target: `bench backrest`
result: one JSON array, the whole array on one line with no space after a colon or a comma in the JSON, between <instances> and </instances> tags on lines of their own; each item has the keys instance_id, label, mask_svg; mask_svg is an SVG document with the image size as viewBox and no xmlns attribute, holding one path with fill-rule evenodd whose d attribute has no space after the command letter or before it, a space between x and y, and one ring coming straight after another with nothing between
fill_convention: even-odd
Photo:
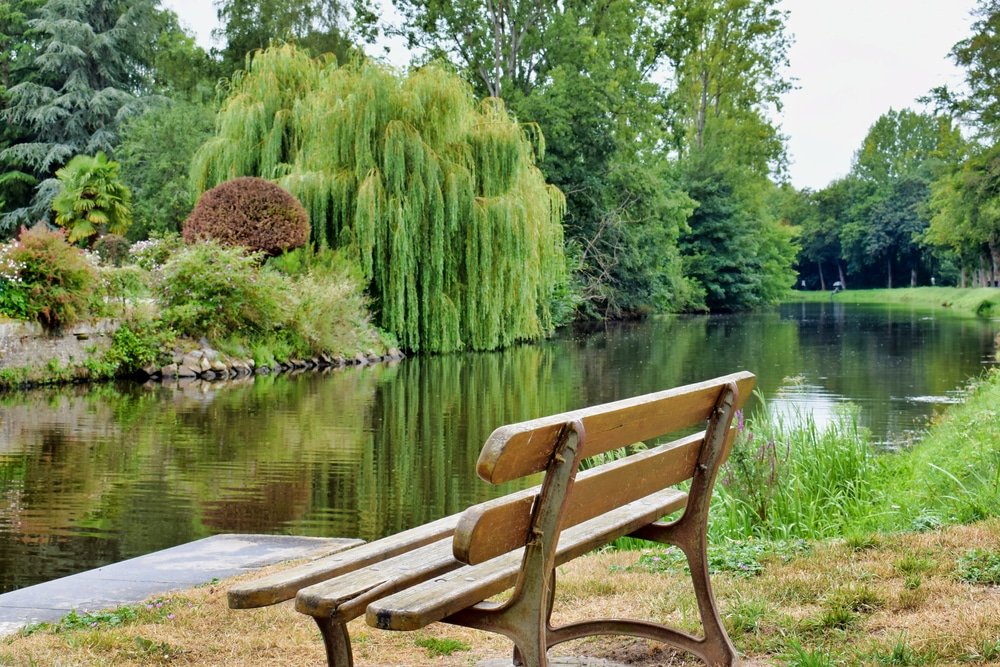
<instances>
[{"instance_id":1,"label":"bench backrest","mask_svg":"<svg viewBox=\"0 0 1000 667\"><path fill-rule=\"evenodd\" d=\"M740 409L754 386L755 377L746 371L660 392L500 427L488 438L478 461L478 473L484 480L497 484L545 471L569 424L582 424L583 436L579 460L702 425L706 425L716 412L721 394L729 388L735 391L732 409ZM560 528L570 527L693 477L701 456L707 432L703 431L580 473L564 501ZM455 558L470 564L479 563L527 544L536 495L502 498L469 508L460 520L454 538ZM726 438L727 448L733 436L731 429Z\"/></svg>"}]
</instances>

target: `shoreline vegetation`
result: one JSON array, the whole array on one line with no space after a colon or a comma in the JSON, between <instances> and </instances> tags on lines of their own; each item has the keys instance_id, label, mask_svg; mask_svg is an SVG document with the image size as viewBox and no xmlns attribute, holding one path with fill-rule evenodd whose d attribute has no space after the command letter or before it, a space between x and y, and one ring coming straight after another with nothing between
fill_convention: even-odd
<instances>
[{"instance_id":1,"label":"shoreline vegetation","mask_svg":"<svg viewBox=\"0 0 1000 667\"><path fill-rule=\"evenodd\" d=\"M149 326L156 318L148 309L125 307L126 302L134 298L141 302L156 289L153 274L179 248L170 239L148 242L153 252L142 249L135 265L97 267L103 285L98 295L106 304L93 310L118 315L125 324L124 334L113 341L114 350L71 361L42 358L27 368L0 368L0 390L25 389L41 385L98 381L119 377L171 377L161 371L210 344L229 356L245 358L247 362L276 370L304 367L298 360L307 359L306 366L342 365L336 362L400 357L393 338L374 328L356 277L344 270L340 257L326 257L302 250L269 263L276 273L299 281L298 286L306 288L306 298L295 317L306 320L304 328L313 332L290 345L286 339L256 331L240 338L239 329L264 329L269 323L233 321L228 341L205 340L196 331L214 326L210 318L218 317L218 307L191 314L199 297L208 304L246 297L232 291L232 281L224 286L195 281L184 288L197 297L174 303L178 325L188 330L188 338L179 340L159 326ZM833 295L826 291L790 291L782 301L893 305L949 311L960 315L983 317L1000 316L1000 288L917 287L913 288L846 290ZM311 296L318 291L314 280L302 280L317 270L339 272L331 295ZM328 304L339 300L341 318L332 324L317 325L323 318L315 305L321 301ZM328 364L307 362L313 358L335 360ZM193 276L200 268L197 264L189 269ZM314 331L323 326L330 331Z\"/></svg>"},{"instance_id":2,"label":"shoreline vegetation","mask_svg":"<svg viewBox=\"0 0 1000 667\"><path fill-rule=\"evenodd\" d=\"M1000 372L992 371L969 384L966 399L929 424L925 437L908 449L878 453L847 412L833 428L821 432L812 422L784 423L763 409L741 421L738 442L720 477L713 503L709 552L716 594L727 628L748 665L897 665L996 664L1000 656L1000 452L994 443L1000 442ZM35 626L0 641L0 664L144 665L173 663L187 665L321 663L323 650L311 623L289 605L239 612L226 610L225 593L232 580L168 594L140 605L102 612L75 612L58 623ZM640 604L645 615L697 632L697 617L681 559L674 551L646 543L622 543L618 548L586 556L561 569L556 608L590 616L626 615ZM495 637L438 623L418 633L376 633L359 621L351 625L359 665L467 665L508 654L508 647ZM609 638L569 646L559 651L636 665L691 664L656 644L624 638Z\"/></svg>"},{"instance_id":3,"label":"shoreline vegetation","mask_svg":"<svg viewBox=\"0 0 1000 667\"><path fill-rule=\"evenodd\" d=\"M955 313L985 317L1000 316L1000 288L984 287L969 288L947 287L925 287L882 289L843 290L834 295L829 291L796 290L788 292L783 302L830 302L861 304L904 305L919 308L946 309Z\"/></svg>"},{"instance_id":4,"label":"shoreline vegetation","mask_svg":"<svg viewBox=\"0 0 1000 667\"><path fill-rule=\"evenodd\" d=\"M130 245L121 237L113 246L83 252L67 243L63 233L34 228L16 242L0 246L0 279L7 279L0 294L0 323L4 312L15 322L37 322L50 337L41 341L39 356L26 365L0 365L0 390L49 384L89 382L130 377L205 377L209 372L221 379L243 374L371 362L376 359L401 358L395 338L372 324L370 305L356 267L339 252L301 248L272 257L208 241L186 244L175 233ZM61 334L71 335L75 324L90 321L118 322L107 343L69 353L57 343Z\"/></svg>"}]
</instances>

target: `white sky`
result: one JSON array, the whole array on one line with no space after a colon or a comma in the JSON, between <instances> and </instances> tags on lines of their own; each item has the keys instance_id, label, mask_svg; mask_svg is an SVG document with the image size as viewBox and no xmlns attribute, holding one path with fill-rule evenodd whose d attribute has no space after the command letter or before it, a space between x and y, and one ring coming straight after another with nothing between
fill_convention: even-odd
<instances>
[{"instance_id":1,"label":"white sky","mask_svg":"<svg viewBox=\"0 0 1000 667\"><path fill-rule=\"evenodd\" d=\"M890 108L919 108L916 99L941 83L959 84L962 75L946 56L954 44L969 34L975 0L783 0L782 6L791 12L788 29L795 41L790 52L790 73L799 87L787 95L779 121L788 140L791 182L797 187L819 189L848 172L853 154L876 119ZM210 33L217 25L216 11L211 0L162 0L163 5L177 12L183 26L193 31L202 47L212 46Z\"/></svg>"}]
</instances>

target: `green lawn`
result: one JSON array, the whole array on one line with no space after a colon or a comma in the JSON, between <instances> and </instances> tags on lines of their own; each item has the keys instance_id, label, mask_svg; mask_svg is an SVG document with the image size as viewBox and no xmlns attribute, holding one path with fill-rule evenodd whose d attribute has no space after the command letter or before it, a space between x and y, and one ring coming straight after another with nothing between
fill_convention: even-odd
<instances>
[{"instance_id":1,"label":"green lawn","mask_svg":"<svg viewBox=\"0 0 1000 667\"><path fill-rule=\"evenodd\" d=\"M1000 313L1000 288L917 287L913 288L855 290L848 289L832 296L830 292L818 291L790 291L785 300L789 302L816 302L832 300L843 303L858 303L897 304L931 308L945 308L956 312L987 317Z\"/></svg>"}]
</instances>

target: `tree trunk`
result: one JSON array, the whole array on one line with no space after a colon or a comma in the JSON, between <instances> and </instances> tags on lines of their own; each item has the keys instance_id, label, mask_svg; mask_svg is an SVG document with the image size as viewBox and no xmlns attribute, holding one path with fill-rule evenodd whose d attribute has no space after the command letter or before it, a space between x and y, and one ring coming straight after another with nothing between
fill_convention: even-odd
<instances>
[{"instance_id":1,"label":"tree trunk","mask_svg":"<svg viewBox=\"0 0 1000 667\"><path fill-rule=\"evenodd\" d=\"M820 283L821 291L826 291L826 286L825 279L822 268L822 262L817 262L818 272Z\"/></svg>"},{"instance_id":2,"label":"tree trunk","mask_svg":"<svg viewBox=\"0 0 1000 667\"><path fill-rule=\"evenodd\" d=\"M910 287L917 287L917 270L914 266L911 270Z\"/></svg>"},{"instance_id":3,"label":"tree trunk","mask_svg":"<svg viewBox=\"0 0 1000 667\"><path fill-rule=\"evenodd\" d=\"M846 278L844 273L843 268L839 260L836 263L838 271L839 279L843 288L846 289L847 285Z\"/></svg>"},{"instance_id":4,"label":"tree trunk","mask_svg":"<svg viewBox=\"0 0 1000 667\"><path fill-rule=\"evenodd\" d=\"M991 253L992 268L991 281L990 285L995 287L1000 285L1000 272L998 272L998 268L1000 268L1000 246L993 242L989 244L990 255Z\"/></svg>"},{"instance_id":5,"label":"tree trunk","mask_svg":"<svg viewBox=\"0 0 1000 667\"><path fill-rule=\"evenodd\" d=\"M696 122L697 148L700 150L704 148L704 132L707 116L708 102L709 73L707 69L704 69L701 74L701 99Z\"/></svg>"},{"instance_id":6,"label":"tree trunk","mask_svg":"<svg viewBox=\"0 0 1000 667\"><path fill-rule=\"evenodd\" d=\"M967 288L967 271L965 266L961 267L960 280L960 287L964 289Z\"/></svg>"},{"instance_id":7,"label":"tree trunk","mask_svg":"<svg viewBox=\"0 0 1000 667\"><path fill-rule=\"evenodd\" d=\"M495 97L500 97L501 92L502 66L503 61L502 52L503 37L502 28L503 23L501 14L502 10L497 2L491 2L487 1L486 5L491 17L493 37L493 85L490 92Z\"/></svg>"},{"instance_id":8,"label":"tree trunk","mask_svg":"<svg viewBox=\"0 0 1000 667\"><path fill-rule=\"evenodd\" d=\"M892 289L893 285L892 264L891 259L887 259L887 285L888 289Z\"/></svg>"}]
</instances>

